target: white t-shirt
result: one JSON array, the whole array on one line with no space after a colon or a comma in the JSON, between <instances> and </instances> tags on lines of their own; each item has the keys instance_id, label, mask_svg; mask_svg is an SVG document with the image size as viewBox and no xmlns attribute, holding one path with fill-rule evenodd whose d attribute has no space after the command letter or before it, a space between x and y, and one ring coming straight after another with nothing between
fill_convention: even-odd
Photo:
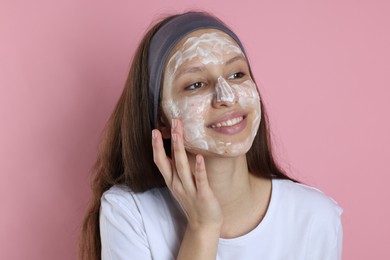
<instances>
[{"instance_id":1,"label":"white t-shirt","mask_svg":"<svg viewBox=\"0 0 390 260\"><path fill-rule=\"evenodd\" d=\"M342 243L342 227L340 218L342 210L337 203L316 189L302 184L298 184L288 180L272 180L272 192L268 209L262 221L255 229L240 237L229 239L219 239L217 255L217 260L261 260L305 260L332 260L341 259ZM100 219L100 229L102 248L102 260L134 259L139 260L147 259L162 260L175 259L177 255L186 227L186 219L179 205L167 188L157 188L141 193L134 193L121 186L114 186L104 193L101 200Z\"/></svg>"}]
</instances>

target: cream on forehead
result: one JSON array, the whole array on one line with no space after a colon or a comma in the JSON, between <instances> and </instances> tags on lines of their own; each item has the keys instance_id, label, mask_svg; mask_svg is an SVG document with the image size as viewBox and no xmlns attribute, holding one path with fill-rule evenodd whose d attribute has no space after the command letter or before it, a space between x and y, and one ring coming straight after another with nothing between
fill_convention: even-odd
<instances>
[{"instance_id":1,"label":"cream on forehead","mask_svg":"<svg viewBox=\"0 0 390 260\"><path fill-rule=\"evenodd\" d=\"M186 40L180 49L175 52L170 59L168 63L167 67L171 69L170 73L175 73L180 65L191 60L196 57L200 57L202 58L201 62L204 64L214 63L212 64L224 63L224 56L231 53L236 53L245 56L241 49L236 45L235 45L233 40L226 36L222 33L218 32L213 32L211 33L206 33L199 36L191 37ZM171 67L173 63L175 67Z\"/></svg>"}]
</instances>

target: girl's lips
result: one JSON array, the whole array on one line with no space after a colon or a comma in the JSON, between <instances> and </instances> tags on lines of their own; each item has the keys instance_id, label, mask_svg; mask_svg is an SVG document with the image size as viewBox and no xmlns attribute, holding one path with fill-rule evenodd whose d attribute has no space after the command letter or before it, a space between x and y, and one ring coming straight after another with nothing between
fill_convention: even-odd
<instances>
[{"instance_id":1,"label":"girl's lips","mask_svg":"<svg viewBox=\"0 0 390 260\"><path fill-rule=\"evenodd\" d=\"M214 121L209 124L208 123L208 127L211 127L213 125L218 125L216 124L221 123L230 120L241 117L246 117L247 114L245 112L239 111L234 111L225 114L219 117Z\"/></svg>"},{"instance_id":2,"label":"girl's lips","mask_svg":"<svg viewBox=\"0 0 390 260\"><path fill-rule=\"evenodd\" d=\"M216 124L213 124L209 127L213 128L217 128L221 127L232 126L237 124L244 119L244 116L239 116L241 117L238 117L224 121L221 122Z\"/></svg>"},{"instance_id":3,"label":"girl's lips","mask_svg":"<svg viewBox=\"0 0 390 260\"><path fill-rule=\"evenodd\" d=\"M208 125L208 128L219 133L230 135L232 135L241 132L246 127L247 123L247 116L245 113L241 112L232 112L234 113L229 113L219 118L214 122Z\"/></svg>"}]
</instances>

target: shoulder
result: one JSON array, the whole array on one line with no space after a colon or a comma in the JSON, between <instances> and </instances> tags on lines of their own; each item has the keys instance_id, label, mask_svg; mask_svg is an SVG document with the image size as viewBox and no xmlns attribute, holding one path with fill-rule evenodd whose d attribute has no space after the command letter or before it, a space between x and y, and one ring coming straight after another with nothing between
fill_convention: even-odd
<instances>
[{"instance_id":1,"label":"shoulder","mask_svg":"<svg viewBox=\"0 0 390 260\"><path fill-rule=\"evenodd\" d=\"M138 222L142 222L142 219L146 216L145 212L156 211L160 210L171 201L169 192L167 188L156 188L143 192L134 192L124 185L115 185L103 193L101 199L100 216L110 216L114 218L122 217L128 219Z\"/></svg>"},{"instance_id":2,"label":"shoulder","mask_svg":"<svg viewBox=\"0 0 390 260\"><path fill-rule=\"evenodd\" d=\"M290 224L294 225L305 239L307 246L307 250L306 254L309 259L341 259L343 232L341 219L342 209L335 200L325 194L320 190L311 186L286 180L278 180L274 182L277 195L277 200L282 214L285 220L290 218Z\"/></svg>"},{"instance_id":3,"label":"shoulder","mask_svg":"<svg viewBox=\"0 0 390 260\"><path fill-rule=\"evenodd\" d=\"M284 204L285 203L289 205L294 211L297 210L304 214L314 215L321 216L321 218L340 218L343 211L342 209L335 200L328 196L320 190L311 186L299 183L294 182L289 180L275 180L273 183L280 197L279 201Z\"/></svg>"},{"instance_id":4,"label":"shoulder","mask_svg":"<svg viewBox=\"0 0 390 260\"><path fill-rule=\"evenodd\" d=\"M166 189L162 188L157 188L138 193L132 191L125 186L114 186L102 194L99 218L99 222L102 252L102 259L124 259L130 255L135 259L152 259L155 252L164 252L168 254L165 249L165 244L155 242L155 240L162 241L164 237L162 232L167 225L163 222L164 218L160 218L160 212L168 212L166 205L170 205L170 196Z\"/></svg>"},{"instance_id":5,"label":"shoulder","mask_svg":"<svg viewBox=\"0 0 390 260\"><path fill-rule=\"evenodd\" d=\"M167 188L156 188L143 192L133 192L127 186L117 185L104 192L101 198L100 214L100 226L113 226L119 229L131 226L134 229L140 234L144 234L145 225L156 220L156 216L160 215L161 212L169 212L168 207L172 204L169 192Z\"/></svg>"},{"instance_id":6,"label":"shoulder","mask_svg":"<svg viewBox=\"0 0 390 260\"><path fill-rule=\"evenodd\" d=\"M127 187L123 185L115 185L108 190L104 192L101 198L101 203L102 207L109 205L117 207L127 211L139 211L140 207L157 205L161 205L161 201L168 200L170 196L167 188L156 188L143 192L134 192Z\"/></svg>"},{"instance_id":7,"label":"shoulder","mask_svg":"<svg viewBox=\"0 0 390 260\"><path fill-rule=\"evenodd\" d=\"M175 202L168 188L156 188L143 192L134 192L124 186L114 186L102 194L99 220L102 244L102 254L120 256L114 259L124 259L124 255L131 255L135 259L149 259L161 257L161 259L169 259L175 255L181 240L181 234L184 234L186 224L184 216Z\"/></svg>"},{"instance_id":8,"label":"shoulder","mask_svg":"<svg viewBox=\"0 0 390 260\"><path fill-rule=\"evenodd\" d=\"M341 216L343 211L336 201L318 189L304 184L298 183L288 180L274 180L273 185L275 193L275 205L277 218L290 228L295 228L296 232L307 246L307 253L308 259L324 259L325 255L327 259L341 259L342 238L343 234Z\"/></svg>"}]
</instances>

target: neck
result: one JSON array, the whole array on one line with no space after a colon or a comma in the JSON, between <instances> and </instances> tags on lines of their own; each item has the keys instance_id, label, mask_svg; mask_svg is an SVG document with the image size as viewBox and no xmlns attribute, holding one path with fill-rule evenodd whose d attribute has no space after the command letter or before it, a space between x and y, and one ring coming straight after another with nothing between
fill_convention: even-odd
<instances>
[{"instance_id":1,"label":"neck","mask_svg":"<svg viewBox=\"0 0 390 260\"><path fill-rule=\"evenodd\" d=\"M234 158L205 157L205 163L209 184L220 204L223 214L224 221L221 231L221 237L228 238L236 237L245 234L256 227L262 219L267 209L271 194L271 180L257 177L249 173L245 155ZM189 156L190 163L194 166L194 156Z\"/></svg>"},{"instance_id":2,"label":"neck","mask_svg":"<svg viewBox=\"0 0 390 260\"><path fill-rule=\"evenodd\" d=\"M249 196L250 186L250 179L245 155L233 158L225 158L209 157L205 158L205 162L208 179L211 188L218 199L222 208L229 207L229 205L239 202L240 198Z\"/></svg>"},{"instance_id":3,"label":"neck","mask_svg":"<svg viewBox=\"0 0 390 260\"><path fill-rule=\"evenodd\" d=\"M249 173L245 154L234 158L214 157L205 157L205 163L209 184L220 204L224 213L225 218L236 214L239 209L250 208L254 206L258 202L259 192L263 185L265 180L261 178L256 177ZM193 156L189 156L190 165L195 165Z\"/></svg>"}]
</instances>

